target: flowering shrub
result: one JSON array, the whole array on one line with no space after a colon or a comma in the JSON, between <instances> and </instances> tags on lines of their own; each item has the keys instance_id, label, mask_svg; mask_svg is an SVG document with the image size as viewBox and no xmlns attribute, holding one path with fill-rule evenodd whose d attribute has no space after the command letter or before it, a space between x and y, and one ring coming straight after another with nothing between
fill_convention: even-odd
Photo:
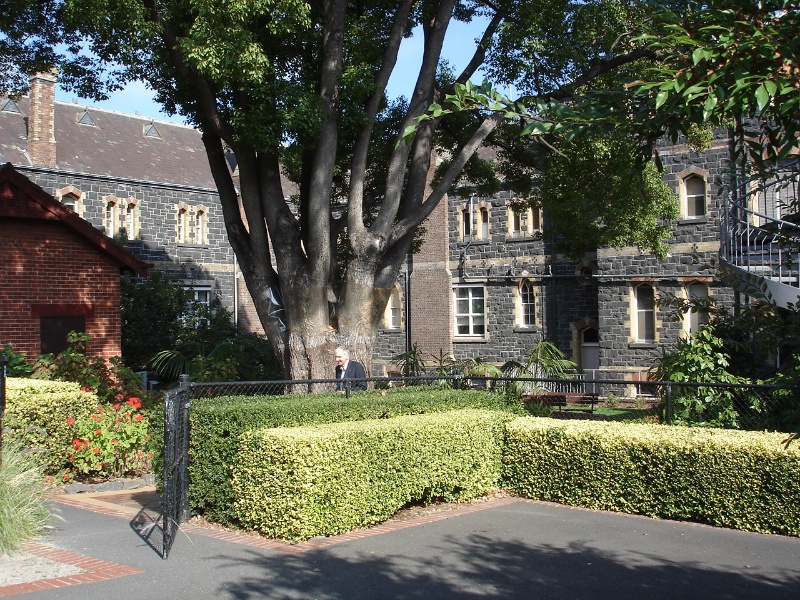
<instances>
[{"instance_id":1,"label":"flowering shrub","mask_svg":"<svg viewBox=\"0 0 800 600\"><path fill-rule=\"evenodd\" d=\"M130 397L125 401L123 394L117 394L114 404L97 407L96 411L86 420L77 420L71 417L67 418L67 425L74 427L75 434L67 458L71 466L72 477L118 477L142 473L148 469L152 453L146 448L150 440L149 419L143 414L141 401L135 397ZM59 483L71 481L69 472L62 472L58 474Z\"/></svg>"}]
</instances>

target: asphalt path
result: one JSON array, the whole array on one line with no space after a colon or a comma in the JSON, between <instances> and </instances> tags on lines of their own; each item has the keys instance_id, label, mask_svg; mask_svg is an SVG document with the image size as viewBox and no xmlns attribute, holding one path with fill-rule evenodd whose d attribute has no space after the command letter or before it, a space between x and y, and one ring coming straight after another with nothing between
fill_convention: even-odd
<instances>
[{"instance_id":1,"label":"asphalt path","mask_svg":"<svg viewBox=\"0 0 800 600\"><path fill-rule=\"evenodd\" d=\"M106 600L112 598L147 600L254 599L571 599L800 599L800 539L735 531L707 526L581 509L519 499L508 499L471 512L455 512L432 523L423 518L400 527L343 541L328 540L319 548L304 546L273 549L256 546L241 536L237 541L215 538L191 526L179 533L167 560L161 558L160 528L151 525L144 511L135 516L111 516L72 506L61 506L61 519L44 544L143 571L100 581L23 594L25 600L54 599Z\"/></svg>"}]
</instances>

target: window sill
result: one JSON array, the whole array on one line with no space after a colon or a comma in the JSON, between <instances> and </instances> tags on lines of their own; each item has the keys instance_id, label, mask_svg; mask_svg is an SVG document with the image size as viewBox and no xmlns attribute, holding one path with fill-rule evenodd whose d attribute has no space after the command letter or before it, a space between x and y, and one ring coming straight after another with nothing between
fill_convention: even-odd
<instances>
[{"instance_id":1,"label":"window sill","mask_svg":"<svg viewBox=\"0 0 800 600\"><path fill-rule=\"evenodd\" d=\"M703 217L689 218L685 217L678 220L676 225L687 225L700 224L704 224L708 222L708 216L701 216Z\"/></svg>"},{"instance_id":2,"label":"window sill","mask_svg":"<svg viewBox=\"0 0 800 600\"><path fill-rule=\"evenodd\" d=\"M537 333L540 329L536 326L514 326L511 332L518 333Z\"/></svg>"},{"instance_id":3,"label":"window sill","mask_svg":"<svg viewBox=\"0 0 800 600\"><path fill-rule=\"evenodd\" d=\"M197 244L181 242L178 242L177 245L178 248L201 249L205 249L209 248L209 244Z\"/></svg>"},{"instance_id":4,"label":"window sill","mask_svg":"<svg viewBox=\"0 0 800 600\"><path fill-rule=\"evenodd\" d=\"M629 343L628 347L632 349L654 349L658 347L655 341L649 342L635 342Z\"/></svg>"},{"instance_id":5,"label":"window sill","mask_svg":"<svg viewBox=\"0 0 800 600\"><path fill-rule=\"evenodd\" d=\"M453 336L452 340L454 344L455 343L488 343L489 341L488 337L482 336Z\"/></svg>"},{"instance_id":6,"label":"window sill","mask_svg":"<svg viewBox=\"0 0 800 600\"><path fill-rule=\"evenodd\" d=\"M470 245L474 246L479 245L485 245L490 243L490 240L480 239L475 239L471 240L466 241L462 240L457 241L459 246L465 246Z\"/></svg>"}]
</instances>

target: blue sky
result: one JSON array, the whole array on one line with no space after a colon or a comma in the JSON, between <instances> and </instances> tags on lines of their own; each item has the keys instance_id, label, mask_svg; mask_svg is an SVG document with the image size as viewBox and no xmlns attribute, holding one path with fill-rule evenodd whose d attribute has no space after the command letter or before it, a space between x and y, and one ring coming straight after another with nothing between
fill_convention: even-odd
<instances>
[{"instance_id":1,"label":"blue sky","mask_svg":"<svg viewBox=\"0 0 800 600\"><path fill-rule=\"evenodd\" d=\"M142 82L135 82L111 96L109 100L101 102L95 102L80 98L59 88L56 94L57 100L68 102L74 101L83 106L95 106L128 114L136 114L155 119L183 122L180 117L171 117L161 112L160 107L153 100L153 94ZM395 70L387 88L389 97L394 98L404 95L409 96L416 78L421 60L423 41L421 35L415 35L403 41ZM453 21L448 28L443 55L457 72L465 67L474 50L474 40L482 31L481 25L486 21L479 21L468 24Z\"/></svg>"}]
</instances>

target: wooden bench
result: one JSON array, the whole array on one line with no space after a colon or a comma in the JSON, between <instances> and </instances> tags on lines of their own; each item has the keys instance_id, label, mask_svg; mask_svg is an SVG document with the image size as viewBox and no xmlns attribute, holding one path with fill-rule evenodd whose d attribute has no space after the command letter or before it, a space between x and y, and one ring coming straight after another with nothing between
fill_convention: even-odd
<instances>
[{"instance_id":1,"label":"wooden bench","mask_svg":"<svg viewBox=\"0 0 800 600\"><path fill-rule=\"evenodd\" d=\"M576 392L549 392L542 394L536 394L526 395L522 397L523 404L531 402L539 403L552 408L556 408L560 412L568 406L572 406L581 407L574 409L593 413L599 397L595 394Z\"/></svg>"}]
</instances>

